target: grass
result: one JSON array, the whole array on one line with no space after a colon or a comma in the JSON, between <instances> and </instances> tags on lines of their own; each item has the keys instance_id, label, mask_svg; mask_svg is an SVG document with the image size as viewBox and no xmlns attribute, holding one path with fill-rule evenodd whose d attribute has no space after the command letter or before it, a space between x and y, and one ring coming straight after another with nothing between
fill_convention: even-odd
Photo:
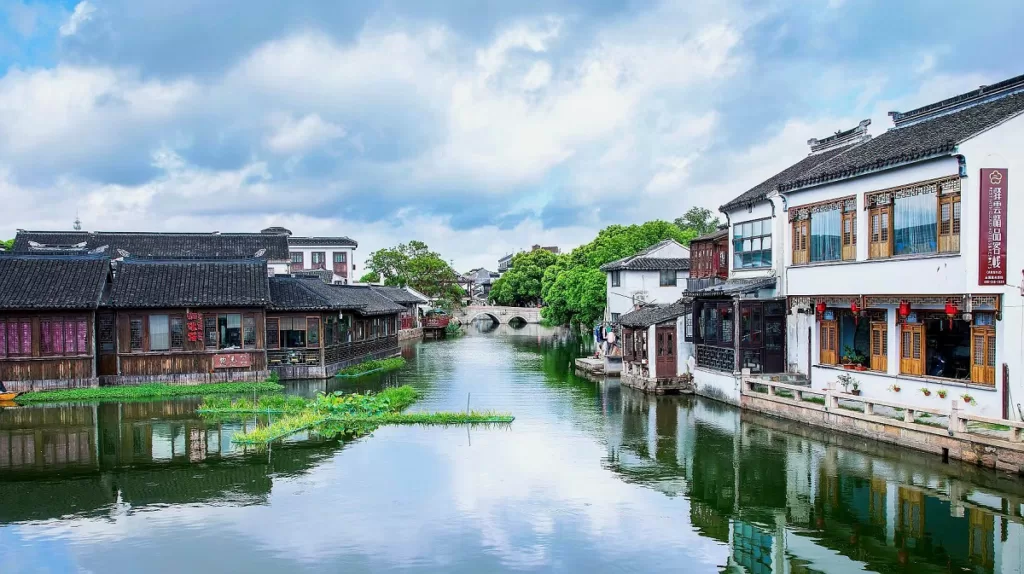
<instances>
[{"instance_id":1,"label":"grass","mask_svg":"<svg viewBox=\"0 0 1024 574\"><path fill-rule=\"evenodd\" d=\"M304 398L296 396L288 396L281 394L271 394L258 397L255 403L248 397L233 399L221 396L207 396L197 410L200 415L221 414L284 413L297 413L302 411L308 403Z\"/></svg>"},{"instance_id":2,"label":"grass","mask_svg":"<svg viewBox=\"0 0 1024 574\"><path fill-rule=\"evenodd\" d=\"M323 436L336 436L357 437L372 431L382 425L401 424L423 424L438 425L511 423L514 419L511 415L486 411L419 413L401 413L419 397L417 391L409 385L387 389L375 394L322 394L312 400L290 397L278 402L267 401L267 408L277 408L286 415L272 423L233 437L234 442L245 445L264 445L294 433L310 429ZM233 412L265 412L262 399L254 405L248 398L229 401L209 399L199 411L205 416Z\"/></svg>"},{"instance_id":3,"label":"grass","mask_svg":"<svg viewBox=\"0 0 1024 574\"><path fill-rule=\"evenodd\" d=\"M973 421L968 424L968 427L978 427L990 430L997 431L1010 431L1011 427L1005 425L993 423L977 422Z\"/></svg>"},{"instance_id":4,"label":"grass","mask_svg":"<svg viewBox=\"0 0 1024 574\"><path fill-rule=\"evenodd\" d=\"M815 396L809 396L811 397L806 397L802 399L804 402L808 402L821 405L825 405L825 400L823 397Z\"/></svg>"},{"instance_id":5,"label":"grass","mask_svg":"<svg viewBox=\"0 0 1024 574\"><path fill-rule=\"evenodd\" d=\"M336 376L344 378L349 377L356 377L366 375L375 372L398 369L402 367L406 364L406 360L402 357L392 357L386 359L366 361L346 368L338 372Z\"/></svg>"},{"instance_id":6,"label":"grass","mask_svg":"<svg viewBox=\"0 0 1024 574\"><path fill-rule=\"evenodd\" d=\"M185 396L199 396L215 394L242 394L280 392L284 387L274 382L266 381L264 382L243 382L215 383L191 385L151 384L135 386L106 387L30 392L17 397L15 402L22 404L56 402L68 402L151 399Z\"/></svg>"}]
</instances>

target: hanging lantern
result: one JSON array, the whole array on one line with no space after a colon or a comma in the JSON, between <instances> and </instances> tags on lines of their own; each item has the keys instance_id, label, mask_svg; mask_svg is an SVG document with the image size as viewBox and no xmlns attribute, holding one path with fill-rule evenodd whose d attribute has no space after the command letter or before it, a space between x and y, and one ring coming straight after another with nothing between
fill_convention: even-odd
<instances>
[{"instance_id":1,"label":"hanging lantern","mask_svg":"<svg viewBox=\"0 0 1024 574\"><path fill-rule=\"evenodd\" d=\"M856 317L860 312L860 308L858 303L857 300L852 300L850 306L851 313Z\"/></svg>"},{"instance_id":2,"label":"hanging lantern","mask_svg":"<svg viewBox=\"0 0 1024 574\"><path fill-rule=\"evenodd\" d=\"M824 300L819 300L819 301L816 306L816 311L819 316L824 314L826 310L826 304Z\"/></svg>"},{"instance_id":3,"label":"hanging lantern","mask_svg":"<svg viewBox=\"0 0 1024 574\"><path fill-rule=\"evenodd\" d=\"M899 305L898 312L901 318L906 319L910 313L911 307L910 302L906 300L902 300Z\"/></svg>"},{"instance_id":4,"label":"hanging lantern","mask_svg":"<svg viewBox=\"0 0 1024 574\"><path fill-rule=\"evenodd\" d=\"M951 330L953 326L953 321L956 316L959 312L959 310L955 302L948 300L945 305L945 312L949 320L949 326Z\"/></svg>"}]
</instances>

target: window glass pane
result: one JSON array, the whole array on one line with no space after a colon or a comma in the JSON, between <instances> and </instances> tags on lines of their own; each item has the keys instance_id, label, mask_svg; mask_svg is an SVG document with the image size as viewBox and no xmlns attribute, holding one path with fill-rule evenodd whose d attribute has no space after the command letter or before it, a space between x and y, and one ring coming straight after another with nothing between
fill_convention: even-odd
<instances>
[{"instance_id":1,"label":"window glass pane","mask_svg":"<svg viewBox=\"0 0 1024 574\"><path fill-rule=\"evenodd\" d=\"M742 236L742 224L733 224L733 230L734 238L738 238Z\"/></svg>"},{"instance_id":2,"label":"window glass pane","mask_svg":"<svg viewBox=\"0 0 1024 574\"><path fill-rule=\"evenodd\" d=\"M751 241L751 249L755 251L759 251L761 248L761 240L760 238L756 238L749 241Z\"/></svg>"},{"instance_id":3,"label":"window glass pane","mask_svg":"<svg viewBox=\"0 0 1024 574\"><path fill-rule=\"evenodd\" d=\"M752 253L747 252L743 254L743 268L749 268L754 266L754 258Z\"/></svg>"},{"instance_id":4,"label":"window glass pane","mask_svg":"<svg viewBox=\"0 0 1024 574\"><path fill-rule=\"evenodd\" d=\"M746 253L752 250L752 244L751 239L743 239L742 251Z\"/></svg>"},{"instance_id":5,"label":"window glass pane","mask_svg":"<svg viewBox=\"0 0 1024 574\"><path fill-rule=\"evenodd\" d=\"M267 348L279 348L279 320L272 320L268 319L266 322L266 344Z\"/></svg>"},{"instance_id":6,"label":"window glass pane","mask_svg":"<svg viewBox=\"0 0 1024 574\"><path fill-rule=\"evenodd\" d=\"M130 349L134 351L142 350L143 326L143 322L141 318L130 319Z\"/></svg>"},{"instance_id":7,"label":"window glass pane","mask_svg":"<svg viewBox=\"0 0 1024 574\"><path fill-rule=\"evenodd\" d=\"M752 228L753 227L751 222L747 222L742 225L743 231L743 237L748 238L752 235Z\"/></svg>"},{"instance_id":8,"label":"window glass pane","mask_svg":"<svg viewBox=\"0 0 1024 574\"><path fill-rule=\"evenodd\" d=\"M839 209L825 211L812 212L810 230L811 230L810 261L828 261L839 260L841 256L841 213Z\"/></svg>"},{"instance_id":9,"label":"window glass pane","mask_svg":"<svg viewBox=\"0 0 1024 574\"><path fill-rule=\"evenodd\" d=\"M204 317L205 345L208 348L216 348L217 346L218 333L217 326L217 318L215 314L211 314Z\"/></svg>"},{"instance_id":10,"label":"window glass pane","mask_svg":"<svg viewBox=\"0 0 1024 574\"><path fill-rule=\"evenodd\" d=\"M771 249L772 244L771 246L772 241L771 236L765 236L762 240L762 249Z\"/></svg>"},{"instance_id":11,"label":"window glass pane","mask_svg":"<svg viewBox=\"0 0 1024 574\"><path fill-rule=\"evenodd\" d=\"M150 351L164 351L169 350L170 346L169 333L169 319L168 315L149 315L150 344Z\"/></svg>"},{"instance_id":12,"label":"window glass pane","mask_svg":"<svg viewBox=\"0 0 1024 574\"><path fill-rule=\"evenodd\" d=\"M763 267L770 267L772 264L772 252L769 248L769 250L765 250L761 251L760 266Z\"/></svg>"},{"instance_id":13,"label":"window glass pane","mask_svg":"<svg viewBox=\"0 0 1024 574\"><path fill-rule=\"evenodd\" d=\"M937 248L937 205L935 193L922 193L917 195L894 199L894 251L895 255L929 253L935 252Z\"/></svg>"},{"instance_id":14,"label":"window glass pane","mask_svg":"<svg viewBox=\"0 0 1024 574\"><path fill-rule=\"evenodd\" d=\"M742 268L742 254L738 253L737 252L734 256L734 261L733 268L738 269Z\"/></svg>"},{"instance_id":15,"label":"window glass pane","mask_svg":"<svg viewBox=\"0 0 1024 574\"><path fill-rule=\"evenodd\" d=\"M171 317L170 322L170 346L174 349L182 349L184 344L184 322L182 317Z\"/></svg>"},{"instance_id":16,"label":"window glass pane","mask_svg":"<svg viewBox=\"0 0 1024 574\"><path fill-rule=\"evenodd\" d=\"M319 326L319 319L315 318L307 318L307 347L317 347L320 345Z\"/></svg>"},{"instance_id":17,"label":"window glass pane","mask_svg":"<svg viewBox=\"0 0 1024 574\"><path fill-rule=\"evenodd\" d=\"M761 220L751 222L751 236L757 236L762 234L763 221Z\"/></svg>"},{"instance_id":18,"label":"window glass pane","mask_svg":"<svg viewBox=\"0 0 1024 574\"><path fill-rule=\"evenodd\" d=\"M256 326L255 317L251 316L246 316L244 319L244 339L243 343L245 348L254 348L256 345Z\"/></svg>"},{"instance_id":19,"label":"window glass pane","mask_svg":"<svg viewBox=\"0 0 1024 574\"><path fill-rule=\"evenodd\" d=\"M220 337L219 349L236 349L241 348L241 314L225 314L218 317L218 329Z\"/></svg>"}]
</instances>

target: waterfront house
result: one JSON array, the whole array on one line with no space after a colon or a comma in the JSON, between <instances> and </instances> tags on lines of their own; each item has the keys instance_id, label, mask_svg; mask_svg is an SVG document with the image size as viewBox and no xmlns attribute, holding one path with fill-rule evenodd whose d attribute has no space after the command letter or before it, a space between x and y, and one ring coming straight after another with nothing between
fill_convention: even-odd
<instances>
[{"instance_id":1,"label":"waterfront house","mask_svg":"<svg viewBox=\"0 0 1024 574\"><path fill-rule=\"evenodd\" d=\"M268 367L282 379L305 379L330 377L342 369L355 363L398 355L399 314L405 311L403 306L365 286L327 285L315 278L274 277L269 279L271 300L266 321Z\"/></svg>"},{"instance_id":2,"label":"waterfront house","mask_svg":"<svg viewBox=\"0 0 1024 574\"><path fill-rule=\"evenodd\" d=\"M109 264L106 258L56 255L41 256L4 255L0 260L0 379L11 392L95 386L98 382L95 375L96 345L96 311L109 276Z\"/></svg>"},{"instance_id":3,"label":"waterfront house","mask_svg":"<svg viewBox=\"0 0 1024 574\"><path fill-rule=\"evenodd\" d=\"M622 360L621 381L623 385L654 393L692 392L691 380L686 370L686 363L679 361L679 353L681 324L691 312L690 301L668 304L650 304L620 316L617 321L622 330Z\"/></svg>"},{"instance_id":4,"label":"waterfront house","mask_svg":"<svg viewBox=\"0 0 1024 574\"><path fill-rule=\"evenodd\" d=\"M293 236L291 231L282 227L269 227L260 232L265 235L284 235L287 239L289 254L289 271L293 273L305 271L327 271L331 273L330 283L348 284L354 281L356 268L354 261L354 252L359 245L356 241L346 236L325 237L321 236L301 237Z\"/></svg>"},{"instance_id":5,"label":"waterfront house","mask_svg":"<svg viewBox=\"0 0 1024 574\"><path fill-rule=\"evenodd\" d=\"M18 254L65 254L70 255L101 254L113 260L128 258L170 259L264 259L275 274L288 274L288 236L271 234L247 233L171 233L125 232L49 231L32 231L18 230L11 252Z\"/></svg>"},{"instance_id":6,"label":"waterfront house","mask_svg":"<svg viewBox=\"0 0 1024 574\"><path fill-rule=\"evenodd\" d=\"M605 320L615 322L624 314L650 304L665 304L674 302L679 299L685 287L690 268L690 249L671 239L666 239L635 254L603 265L600 270L607 274Z\"/></svg>"},{"instance_id":7,"label":"waterfront house","mask_svg":"<svg viewBox=\"0 0 1024 574\"><path fill-rule=\"evenodd\" d=\"M729 269L728 259L729 251L729 227L725 225L713 232L696 238L692 240L689 247L691 254L691 265L689 275L686 284L687 291L695 291L721 282L728 279Z\"/></svg>"},{"instance_id":8,"label":"waterfront house","mask_svg":"<svg viewBox=\"0 0 1024 574\"><path fill-rule=\"evenodd\" d=\"M264 315L269 299L267 265L264 260L151 260L129 258L116 263L111 289L98 314L98 374L102 385L137 384L148 382L200 383L264 379L268 375L264 339Z\"/></svg>"},{"instance_id":9,"label":"waterfront house","mask_svg":"<svg viewBox=\"0 0 1024 574\"><path fill-rule=\"evenodd\" d=\"M420 326L419 307L428 303L429 299L421 294L414 293L405 287L379 286L370 286L374 292L387 298L404 308L399 317L401 327L399 332L400 338L409 338L409 334L416 333Z\"/></svg>"},{"instance_id":10,"label":"waterfront house","mask_svg":"<svg viewBox=\"0 0 1024 574\"><path fill-rule=\"evenodd\" d=\"M787 360L787 333L794 331L786 312L783 252L779 247L783 235L784 205L776 190L779 183L798 177L866 139L866 123L833 136L824 143L814 147L808 156L746 191L720 207L729 225L724 238L719 231L697 241L704 261L700 277L689 282L685 297L692 300L692 316L682 324L682 344L679 361L689 362L691 352L694 360L694 382L698 393L734 403L739 403L740 374L744 368L756 373L785 373L790 369ZM723 270L723 252L727 270Z\"/></svg>"},{"instance_id":11,"label":"waterfront house","mask_svg":"<svg viewBox=\"0 0 1024 574\"><path fill-rule=\"evenodd\" d=\"M486 301L492 286L495 281L500 278L500 274L483 268L476 268L462 275L458 280L458 284L466 291L470 304L474 301Z\"/></svg>"},{"instance_id":12,"label":"waterfront house","mask_svg":"<svg viewBox=\"0 0 1024 574\"><path fill-rule=\"evenodd\" d=\"M894 126L880 136L851 148L808 171L779 181L787 228L785 249L790 309L806 323L790 353L790 361L818 387L835 380L844 370L856 379L864 396L924 407L948 409L952 398L974 413L997 418L1019 419L1022 364L1022 299L1019 287L1024 254L1010 243L1016 222L1024 221L1024 202L1010 200L1010 177L1024 172L1018 149L1024 133L1024 75L906 112L892 112Z\"/></svg>"}]
</instances>

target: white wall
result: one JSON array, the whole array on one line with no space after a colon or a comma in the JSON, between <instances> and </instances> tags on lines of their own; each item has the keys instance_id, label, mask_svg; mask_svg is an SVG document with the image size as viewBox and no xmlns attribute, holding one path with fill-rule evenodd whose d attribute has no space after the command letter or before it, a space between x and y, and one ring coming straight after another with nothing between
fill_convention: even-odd
<instances>
[{"instance_id":1,"label":"white wall","mask_svg":"<svg viewBox=\"0 0 1024 574\"><path fill-rule=\"evenodd\" d=\"M289 245L289 252L303 252L303 268L307 270L313 269L312 262L312 252L323 252L326 256L325 268L329 270L333 270L333 259L334 253L341 252L345 252L347 261L348 271L347 281L350 283L357 281L360 275L354 268L354 249L350 246L303 246ZM334 282L341 281L344 279L341 275L336 274L332 277ZM288 264L287 269L292 269Z\"/></svg>"},{"instance_id":2,"label":"white wall","mask_svg":"<svg viewBox=\"0 0 1024 574\"><path fill-rule=\"evenodd\" d=\"M633 297L639 292L646 292L646 303L673 303L679 299L686 287L686 280L689 276L689 271L676 271L677 278L675 286L660 287L660 271L633 271L621 270L620 275L620 287L611 287L611 273L606 273L607 304L609 316L613 313L625 314L633 310Z\"/></svg>"},{"instance_id":3,"label":"white wall","mask_svg":"<svg viewBox=\"0 0 1024 574\"><path fill-rule=\"evenodd\" d=\"M701 368L697 368L694 373L695 392L699 395L739 406L740 402L740 377L733 374Z\"/></svg>"}]
</instances>

